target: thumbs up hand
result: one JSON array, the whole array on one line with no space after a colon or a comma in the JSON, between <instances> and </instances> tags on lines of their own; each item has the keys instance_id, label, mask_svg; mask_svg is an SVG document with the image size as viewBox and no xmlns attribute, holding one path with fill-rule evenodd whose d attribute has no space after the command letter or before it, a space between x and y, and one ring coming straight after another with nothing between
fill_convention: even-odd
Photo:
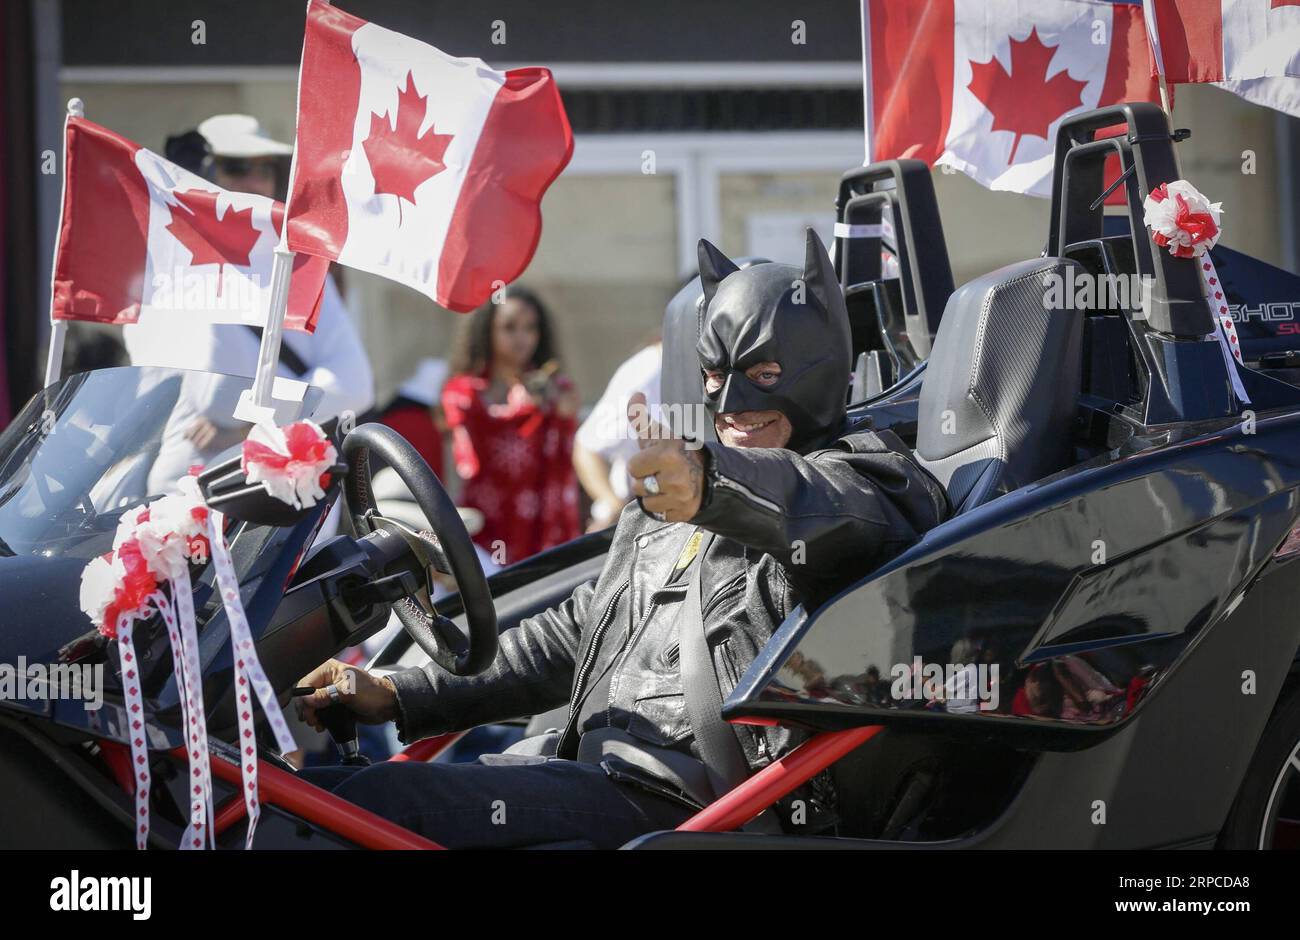
<instances>
[{"instance_id":1,"label":"thumbs up hand","mask_svg":"<svg viewBox=\"0 0 1300 940\"><path fill-rule=\"evenodd\" d=\"M659 519L670 522L688 521L698 512L703 498L705 475L704 453L702 449L688 449L683 439L673 437L665 426L651 420L644 395L636 392L629 402L628 421L638 440L641 450L628 461L627 469L633 479L632 492L641 499L642 508Z\"/></svg>"}]
</instances>

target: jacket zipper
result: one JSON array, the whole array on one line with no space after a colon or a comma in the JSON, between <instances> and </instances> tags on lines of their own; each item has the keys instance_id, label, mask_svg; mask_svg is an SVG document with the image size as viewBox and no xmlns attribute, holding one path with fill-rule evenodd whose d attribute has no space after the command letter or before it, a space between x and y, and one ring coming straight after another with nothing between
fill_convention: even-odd
<instances>
[{"instance_id":1,"label":"jacket zipper","mask_svg":"<svg viewBox=\"0 0 1300 940\"><path fill-rule=\"evenodd\" d=\"M570 714L563 733L560 738L561 747L572 732L579 709L579 704L588 678L597 656L603 636L612 621L617 603L630 585L630 579L621 584L609 602L593 634L586 653L577 673L570 705Z\"/></svg>"},{"instance_id":2,"label":"jacket zipper","mask_svg":"<svg viewBox=\"0 0 1300 940\"><path fill-rule=\"evenodd\" d=\"M630 651L648 623L659 602L655 601L652 596L647 603L647 608L636 628L631 633L627 641L616 656L609 668L611 672L615 673L615 681L611 681L609 688L609 697L607 701L607 724L612 727L612 722L609 718L609 712L612 708L618 669Z\"/></svg>"}]
</instances>

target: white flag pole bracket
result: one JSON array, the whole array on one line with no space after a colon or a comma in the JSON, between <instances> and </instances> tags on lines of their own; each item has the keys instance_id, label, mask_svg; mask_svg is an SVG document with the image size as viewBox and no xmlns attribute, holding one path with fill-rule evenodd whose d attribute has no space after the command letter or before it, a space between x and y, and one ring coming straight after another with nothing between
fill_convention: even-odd
<instances>
[{"instance_id":1,"label":"white flag pole bracket","mask_svg":"<svg viewBox=\"0 0 1300 940\"><path fill-rule=\"evenodd\" d=\"M67 328L67 320L52 320L45 373L44 387L48 387L61 379L62 364Z\"/></svg>"},{"instance_id":2,"label":"white flag pole bracket","mask_svg":"<svg viewBox=\"0 0 1300 940\"><path fill-rule=\"evenodd\" d=\"M84 104L82 99L73 97L67 103L63 140L63 169L61 182L60 215L57 229L51 269L51 324L46 365L44 387L48 387L61 379L63 358L67 329L67 320L54 320L53 313L54 287L63 223L63 214L67 191L67 120L72 117L84 117Z\"/></svg>"},{"instance_id":3,"label":"white flag pole bracket","mask_svg":"<svg viewBox=\"0 0 1300 940\"><path fill-rule=\"evenodd\" d=\"M299 416L302 401L308 387L306 383L276 376L295 254L287 248L283 235L274 253L271 277L271 291L266 325L263 329L256 372L252 389L242 392L232 417L254 424L268 422L280 425L287 424Z\"/></svg>"}]
</instances>

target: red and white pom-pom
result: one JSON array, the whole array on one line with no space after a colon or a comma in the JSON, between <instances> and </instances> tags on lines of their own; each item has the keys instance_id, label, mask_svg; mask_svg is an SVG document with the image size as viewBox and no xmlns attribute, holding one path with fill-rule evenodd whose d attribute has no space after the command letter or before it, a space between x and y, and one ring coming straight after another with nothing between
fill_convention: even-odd
<instances>
[{"instance_id":1,"label":"red and white pom-pom","mask_svg":"<svg viewBox=\"0 0 1300 940\"><path fill-rule=\"evenodd\" d=\"M150 511L147 505L139 505L125 512L120 516L113 543L114 552L127 542L136 538L139 526L150 518Z\"/></svg>"},{"instance_id":2,"label":"red and white pom-pom","mask_svg":"<svg viewBox=\"0 0 1300 940\"><path fill-rule=\"evenodd\" d=\"M179 492L161 498L150 504L147 517L138 522L136 535L151 570L162 580L176 579L190 563L204 564L208 556L206 534L208 510L202 496L196 479L191 475L178 480Z\"/></svg>"},{"instance_id":3,"label":"red and white pom-pom","mask_svg":"<svg viewBox=\"0 0 1300 940\"><path fill-rule=\"evenodd\" d=\"M150 570L138 541L129 538L107 555L94 559L83 569L79 598L81 608L102 634L111 638L115 635L119 618L124 615L139 617L146 616L149 599L158 588L158 579Z\"/></svg>"},{"instance_id":4,"label":"red and white pom-pom","mask_svg":"<svg viewBox=\"0 0 1300 940\"><path fill-rule=\"evenodd\" d=\"M101 632L111 636L115 628L115 621L106 624L105 613L113 601L119 584L124 580L125 572L121 564L117 561L115 551L92 559L82 571L79 597L81 609Z\"/></svg>"},{"instance_id":5,"label":"red and white pom-pom","mask_svg":"<svg viewBox=\"0 0 1300 940\"><path fill-rule=\"evenodd\" d=\"M1151 230L1153 239L1157 245L1167 248L1174 256L1183 258L1198 257L1217 244L1221 235L1221 203L1212 203L1186 180L1176 180L1156 187L1144 201L1144 224Z\"/></svg>"},{"instance_id":6,"label":"red and white pom-pom","mask_svg":"<svg viewBox=\"0 0 1300 940\"><path fill-rule=\"evenodd\" d=\"M310 508L323 497L330 480L327 471L337 460L337 451L320 427L309 421L300 421L282 428L266 424L255 426L244 442L241 465L249 483L262 483L270 495L296 508Z\"/></svg>"},{"instance_id":7,"label":"red and white pom-pom","mask_svg":"<svg viewBox=\"0 0 1300 940\"><path fill-rule=\"evenodd\" d=\"M141 618L149 616L149 598L160 585L178 577L190 563L205 564L210 556L208 537L208 510L195 475L191 474L178 480L178 492L126 511L120 517L111 552L91 560L81 574L80 607L100 631L111 638L115 635L118 620L123 614Z\"/></svg>"}]
</instances>

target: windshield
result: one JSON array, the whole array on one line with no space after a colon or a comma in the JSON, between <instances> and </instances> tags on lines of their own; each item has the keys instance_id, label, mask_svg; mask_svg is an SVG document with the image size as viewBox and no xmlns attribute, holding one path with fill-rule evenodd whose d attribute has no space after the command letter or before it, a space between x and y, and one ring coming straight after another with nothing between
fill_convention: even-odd
<instances>
[{"instance_id":1,"label":"windshield","mask_svg":"<svg viewBox=\"0 0 1300 940\"><path fill-rule=\"evenodd\" d=\"M233 454L251 426L231 416L241 392L251 387L252 379L161 368L117 368L69 376L36 396L0 437L0 556L39 554L45 557L71 556L86 560L109 549L120 512L147 500L176 490L176 481L194 466L212 464Z\"/></svg>"},{"instance_id":2,"label":"windshield","mask_svg":"<svg viewBox=\"0 0 1300 940\"><path fill-rule=\"evenodd\" d=\"M103 656L103 646L80 606L80 577L88 561L111 550L119 517L128 509L175 490L177 481L195 464L211 465L234 455L251 425L230 417L241 392L251 387L252 379L170 369L126 367L72 375L38 393L0 436L0 662L55 663ZM277 572L276 596L284 585L281 553L299 554L307 533L245 524L227 532L240 584L255 590L265 572ZM206 572L194 583L201 627L221 609L202 609L211 576ZM159 657L168 668L155 678L146 674L146 691L160 693L170 670L170 656ZM296 417L309 416L320 396L317 391L309 390ZM217 649L210 650L205 636L204 659Z\"/></svg>"}]
</instances>

